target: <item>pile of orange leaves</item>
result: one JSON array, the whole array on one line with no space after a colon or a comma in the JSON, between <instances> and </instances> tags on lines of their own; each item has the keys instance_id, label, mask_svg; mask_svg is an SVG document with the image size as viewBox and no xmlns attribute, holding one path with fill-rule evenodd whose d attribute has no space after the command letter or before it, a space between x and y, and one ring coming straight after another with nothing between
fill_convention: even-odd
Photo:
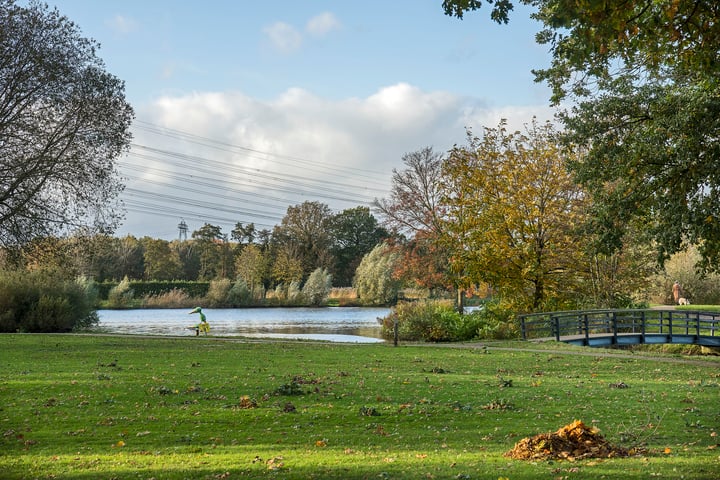
<instances>
[{"instance_id":1,"label":"pile of orange leaves","mask_svg":"<svg viewBox=\"0 0 720 480\"><path fill-rule=\"evenodd\" d=\"M530 438L525 438L516 443L513 449L503 455L514 459L527 460L562 459L571 460L590 458L601 458L624 457L629 455L629 450L611 445L599 432L596 428L587 426L581 421L577 420L572 423L561 428L555 432L540 434Z\"/></svg>"}]
</instances>

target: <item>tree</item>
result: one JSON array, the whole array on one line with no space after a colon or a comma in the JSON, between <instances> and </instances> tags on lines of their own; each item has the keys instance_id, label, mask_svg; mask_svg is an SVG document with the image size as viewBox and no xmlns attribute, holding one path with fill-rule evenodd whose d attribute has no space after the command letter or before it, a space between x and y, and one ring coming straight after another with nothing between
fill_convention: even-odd
<instances>
[{"instance_id":1,"label":"tree","mask_svg":"<svg viewBox=\"0 0 720 480\"><path fill-rule=\"evenodd\" d=\"M587 158L570 164L578 178L595 197L592 228L601 235L605 252L614 252L622 246L632 219L641 217L657 248L657 259L661 265L670 255L683 249L688 243L697 244L702 257L699 266L709 271L720 269L720 111L720 88L707 86L684 87L647 84L621 95L606 94L597 99L581 103L564 120L568 128L567 140L571 142L593 142Z\"/></svg>"},{"instance_id":2,"label":"tree","mask_svg":"<svg viewBox=\"0 0 720 480\"><path fill-rule=\"evenodd\" d=\"M337 286L350 286L355 272L364 255L371 251L376 245L389 236L387 230L380 226L368 207L358 207L344 210L330 219L328 226L331 243L330 251L334 258L333 280Z\"/></svg>"},{"instance_id":3,"label":"tree","mask_svg":"<svg viewBox=\"0 0 720 480\"><path fill-rule=\"evenodd\" d=\"M329 268L333 262L329 252L330 240L328 233L328 223L332 215L328 205L314 201L306 201L301 204L289 207L286 214L281 221L281 224L275 227L272 236L275 245L280 245L288 252L292 252L292 256L300 261L302 268L302 278L306 278L312 270L318 267Z\"/></svg>"},{"instance_id":4,"label":"tree","mask_svg":"<svg viewBox=\"0 0 720 480\"><path fill-rule=\"evenodd\" d=\"M298 283L302 280L303 274L303 270L302 261L292 249L289 245L279 247L275 257L272 268L272 276L275 281L286 286L294 282Z\"/></svg>"},{"instance_id":5,"label":"tree","mask_svg":"<svg viewBox=\"0 0 720 480\"><path fill-rule=\"evenodd\" d=\"M36 237L21 249L22 265L14 265L17 266L24 266L27 271L35 271L56 272L57 276L63 275L67 278L76 278L79 274L72 260L68 243L56 237Z\"/></svg>"},{"instance_id":6,"label":"tree","mask_svg":"<svg viewBox=\"0 0 720 480\"><path fill-rule=\"evenodd\" d=\"M391 193L389 199L375 199L374 204L375 209L383 215L385 224L394 232L411 234L418 231L433 232L438 232L441 224L441 211L440 207L443 195L441 186L443 155L433 151L432 147L426 147L418 151L405 154L402 158L406 168L402 170L393 169Z\"/></svg>"},{"instance_id":7,"label":"tree","mask_svg":"<svg viewBox=\"0 0 720 480\"><path fill-rule=\"evenodd\" d=\"M125 99L123 82L105 71L103 63L96 55L97 44L93 40L82 37L78 27L56 10L32 0L27 7L16 5L13 0L0 0L0 140L0 245L21 244L36 236L47 235L83 225L104 232L112 231L121 218L117 198L122 189L115 161L128 147L130 139L129 128L134 111Z\"/></svg>"},{"instance_id":8,"label":"tree","mask_svg":"<svg viewBox=\"0 0 720 480\"><path fill-rule=\"evenodd\" d=\"M456 306L459 311L463 311L463 292L467 285L462 276L462 272L453 272L450 268L449 256L454 248L462 248L450 241L451 237L445 228L448 211L444 203L445 192L443 178L443 155L433 151L432 147L426 147L420 150L405 154L402 159L406 169L393 171L391 193L388 199L375 200L374 207L383 217L383 223L395 233L402 236L407 235L411 239L399 242L394 246L403 258L398 267L407 278L422 286L432 289L440 287L457 290L457 299Z\"/></svg>"},{"instance_id":9,"label":"tree","mask_svg":"<svg viewBox=\"0 0 720 480\"><path fill-rule=\"evenodd\" d=\"M577 266L581 264L584 251L574 226L578 225L584 211L584 194L565 168L562 148L556 142L551 124L540 124L534 120L524 132L507 132L505 120L496 128L485 128L481 139L470 135L468 147L455 147L447 160L446 175L455 192L447 198L448 208L472 211L472 215L457 223L449 216L446 229L463 238L464 249L454 249L451 261L455 269L479 282L487 282L497 290L502 298L511 302L522 311L533 311L546 306L549 299L569 299L576 290L575 281Z\"/></svg>"},{"instance_id":10,"label":"tree","mask_svg":"<svg viewBox=\"0 0 720 480\"><path fill-rule=\"evenodd\" d=\"M235 240L239 245L243 245L245 243L249 244L253 243L255 239L257 234L255 224L251 223L244 225L239 221L231 232L231 239Z\"/></svg>"},{"instance_id":11,"label":"tree","mask_svg":"<svg viewBox=\"0 0 720 480\"><path fill-rule=\"evenodd\" d=\"M224 271L223 267L224 263L224 238L221 227L205 223L205 225L192 233L192 237L199 252L200 265L199 278L207 280L224 277Z\"/></svg>"},{"instance_id":12,"label":"tree","mask_svg":"<svg viewBox=\"0 0 720 480\"><path fill-rule=\"evenodd\" d=\"M117 257L118 272L112 277L115 279L120 279L126 276L137 279L142 278L144 274L144 254L142 246L136 237L128 235L120 239L115 246L115 253ZM183 278L179 274L176 279Z\"/></svg>"},{"instance_id":13,"label":"tree","mask_svg":"<svg viewBox=\"0 0 720 480\"><path fill-rule=\"evenodd\" d=\"M237 276L243 280L250 291L251 297L255 298L256 292L262 290L263 282L267 268L267 261L260 247L254 244L248 244L235 259L235 269Z\"/></svg>"},{"instance_id":14,"label":"tree","mask_svg":"<svg viewBox=\"0 0 720 480\"><path fill-rule=\"evenodd\" d=\"M84 235L79 232L64 240L73 255L73 264L80 275L95 279L99 282L122 277L117 275L118 271L118 267L116 251L115 247L119 239L106 234Z\"/></svg>"},{"instance_id":15,"label":"tree","mask_svg":"<svg viewBox=\"0 0 720 480\"><path fill-rule=\"evenodd\" d=\"M182 274L182 266L178 252L172 250L168 241L161 239L153 239L146 236L142 242L144 246L145 280L174 280L180 278Z\"/></svg>"},{"instance_id":16,"label":"tree","mask_svg":"<svg viewBox=\"0 0 720 480\"><path fill-rule=\"evenodd\" d=\"M455 16L462 19L467 11L473 11L478 9L483 5L483 0L444 0L442 5L447 15ZM498 23L508 23L509 17L509 13L513 8L513 4L508 0L484 0L488 5L494 5L491 11L491 18ZM522 0L522 3L530 3L530 0Z\"/></svg>"},{"instance_id":17,"label":"tree","mask_svg":"<svg viewBox=\"0 0 720 480\"><path fill-rule=\"evenodd\" d=\"M535 72L537 81L546 81L553 90L552 103L557 104L569 96L575 106L563 115L568 143L591 146L587 156L570 166L594 198L593 227L600 235L606 252L610 253L622 247L627 227L635 217L643 220L657 246L658 260L662 262L689 243L698 244L702 259L698 266L708 271L720 270L720 171L720 79L720 3L711 0L639 1L616 4L609 2L577 2L573 0L521 0L538 8L535 16L545 27L537 36L538 42L549 45L554 59L549 68ZM447 0L443 3L446 13L462 18L462 13L479 8L483 2L472 0Z\"/></svg>"},{"instance_id":18,"label":"tree","mask_svg":"<svg viewBox=\"0 0 720 480\"><path fill-rule=\"evenodd\" d=\"M400 286L400 281L393 275L399 258L397 253L392 251L387 244L382 243L378 245L363 258L357 270L354 282L354 286L361 301L366 304L385 305L396 302Z\"/></svg>"},{"instance_id":19,"label":"tree","mask_svg":"<svg viewBox=\"0 0 720 480\"><path fill-rule=\"evenodd\" d=\"M195 242L174 240L170 244L171 250L177 253L182 266L182 275L178 278L185 280L197 280L200 272L200 258L197 247L195 249Z\"/></svg>"}]
</instances>

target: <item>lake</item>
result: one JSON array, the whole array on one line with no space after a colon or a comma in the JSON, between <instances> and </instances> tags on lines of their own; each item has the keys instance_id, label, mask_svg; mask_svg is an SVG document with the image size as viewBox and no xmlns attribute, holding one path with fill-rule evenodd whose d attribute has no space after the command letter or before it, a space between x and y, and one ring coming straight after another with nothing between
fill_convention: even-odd
<instances>
[{"instance_id":1,"label":"lake","mask_svg":"<svg viewBox=\"0 0 720 480\"><path fill-rule=\"evenodd\" d=\"M380 325L377 318L386 316L390 310L385 308L348 307L326 307L322 308L263 308L203 309L211 328L210 335L264 338L305 339L339 342L370 343L382 342ZM132 310L99 310L100 323L98 329L104 332L127 334L173 336L194 336L196 331L188 329L200 322L198 314L188 315L189 309L134 309Z\"/></svg>"}]
</instances>

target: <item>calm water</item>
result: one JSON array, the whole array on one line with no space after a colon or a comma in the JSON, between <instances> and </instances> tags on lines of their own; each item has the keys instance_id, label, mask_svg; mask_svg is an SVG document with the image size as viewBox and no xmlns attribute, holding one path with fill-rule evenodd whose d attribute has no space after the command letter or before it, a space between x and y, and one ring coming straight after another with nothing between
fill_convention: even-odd
<instances>
[{"instance_id":1,"label":"calm water","mask_svg":"<svg viewBox=\"0 0 720 480\"><path fill-rule=\"evenodd\" d=\"M211 328L210 335L277 338L312 339L339 342L359 342L363 343L382 342L380 335L380 326L376 318L386 316L389 312L388 308L328 307L326 308L271 308L231 309L203 309ZM189 309L138 309L136 310L99 310L100 323L98 328L111 333L180 336L195 336L194 330L187 329L199 323L199 315L188 315Z\"/></svg>"}]
</instances>

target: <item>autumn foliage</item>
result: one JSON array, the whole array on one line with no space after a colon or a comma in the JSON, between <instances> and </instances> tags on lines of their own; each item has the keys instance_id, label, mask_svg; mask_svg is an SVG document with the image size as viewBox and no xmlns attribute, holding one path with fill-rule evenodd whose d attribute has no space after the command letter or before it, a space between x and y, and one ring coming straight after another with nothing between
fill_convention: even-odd
<instances>
[{"instance_id":1,"label":"autumn foliage","mask_svg":"<svg viewBox=\"0 0 720 480\"><path fill-rule=\"evenodd\" d=\"M600 434L598 429L586 426L582 421L577 420L572 423L564 426L555 432L539 434L533 437L521 439L510 451L505 453L506 457L523 460L554 459L577 460L575 459L624 457L629 455L629 451L621 447L613 446Z\"/></svg>"}]
</instances>

